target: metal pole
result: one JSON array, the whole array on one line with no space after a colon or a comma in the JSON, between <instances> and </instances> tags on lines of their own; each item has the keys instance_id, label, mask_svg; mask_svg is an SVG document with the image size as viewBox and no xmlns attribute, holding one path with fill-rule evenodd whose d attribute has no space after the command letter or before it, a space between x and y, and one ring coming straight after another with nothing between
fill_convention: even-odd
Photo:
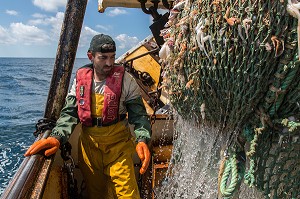
<instances>
[{"instance_id":1,"label":"metal pole","mask_svg":"<svg viewBox=\"0 0 300 199\"><path fill-rule=\"evenodd\" d=\"M58 119L61 110L64 104L74 63L82 26L86 8L87 0L68 0L67 4L59 42L57 52L53 74L45 110L44 117L54 120ZM43 155L37 154L24 159L17 172L4 192L1 198L6 199L18 199L31 198L35 187L40 187L40 193L34 193L35 197L33 198L42 198L43 193L51 166L47 166L53 162L53 157L46 160ZM39 138L48 136L50 132L48 131L39 136ZM47 168L46 171L42 171L42 168ZM42 186L38 186L37 183L41 183Z\"/></svg>"},{"instance_id":2,"label":"metal pole","mask_svg":"<svg viewBox=\"0 0 300 199\"><path fill-rule=\"evenodd\" d=\"M61 32L60 39L58 47L57 52L52 79L50 86L44 117L49 119L56 120L58 119L61 110L64 104L65 100L68 90L68 85L69 85L76 54L83 21L86 8L87 0L69 0L67 6Z\"/></svg>"}]
</instances>

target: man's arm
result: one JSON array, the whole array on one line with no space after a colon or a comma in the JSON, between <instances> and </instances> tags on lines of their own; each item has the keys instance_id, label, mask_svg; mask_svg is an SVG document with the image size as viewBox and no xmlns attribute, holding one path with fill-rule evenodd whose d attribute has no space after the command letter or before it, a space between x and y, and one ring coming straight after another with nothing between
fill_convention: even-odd
<instances>
[{"instance_id":1,"label":"man's arm","mask_svg":"<svg viewBox=\"0 0 300 199\"><path fill-rule=\"evenodd\" d=\"M77 104L75 94L76 82L74 79L74 82L70 91L66 99L65 105L62 110L59 118L56 123L56 125L53 129L50 135L47 139L43 139L39 140L31 145L24 155L29 156L35 154L41 150L44 149L48 149L44 152L46 156L49 156L55 153L59 149L60 145L66 143L69 137L78 123L79 122L77 110Z\"/></svg>"},{"instance_id":2,"label":"man's arm","mask_svg":"<svg viewBox=\"0 0 300 199\"><path fill-rule=\"evenodd\" d=\"M141 96L138 96L140 97L125 102L126 108L128 112L128 119L129 123L134 125L134 132L136 136L136 143L137 141L136 150L138 155L142 162L142 165L140 169L140 173L143 174L145 173L149 165L150 161L150 157L151 155L147 144L149 141L151 137L151 127L148 115L147 114L145 107L142 100Z\"/></svg>"},{"instance_id":3,"label":"man's arm","mask_svg":"<svg viewBox=\"0 0 300 199\"><path fill-rule=\"evenodd\" d=\"M151 134L151 130L149 117L146 111L144 104L142 100L140 87L138 85L136 81L132 75L125 71L124 77L123 78L123 82L122 93L125 97L123 104L126 108L126 110L128 113L128 119L129 123L134 125L134 132L136 136L136 140L137 142L142 141L146 143L150 140Z\"/></svg>"},{"instance_id":4,"label":"man's arm","mask_svg":"<svg viewBox=\"0 0 300 199\"><path fill-rule=\"evenodd\" d=\"M68 95L66 99L66 101L65 105L62 110L59 118L56 123L56 125L53 129L50 135L51 137L55 137L59 140L61 144L65 144L69 138L79 121L77 109L76 97L72 95Z\"/></svg>"},{"instance_id":5,"label":"man's arm","mask_svg":"<svg viewBox=\"0 0 300 199\"><path fill-rule=\"evenodd\" d=\"M136 98L125 102L125 105L128 112L128 119L129 123L134 125L134 132L136 136L136 141L138 142L142 141L146 143L148 143L151 137L151 127L149 117L147 114L145 107L142 100L141 96L140 96Z\"/></svg>"}]
</instances>

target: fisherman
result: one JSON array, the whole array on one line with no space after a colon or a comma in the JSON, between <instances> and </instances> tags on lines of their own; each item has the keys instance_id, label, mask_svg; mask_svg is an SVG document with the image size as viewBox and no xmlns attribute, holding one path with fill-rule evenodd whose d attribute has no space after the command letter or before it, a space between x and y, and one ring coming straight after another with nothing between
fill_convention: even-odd
<instances>
[{"instance_id":1,"label":"fisherman","mask_svg":"<svg viewBox=\"0 0 300 199\"><path fill-rule=\"evenodd\" d=\"M142 162L140 173L144 174L149 164L150 158L150 153L147 144L151 135L149 118L146 112L140 93L139 87L133 77L128 72L124 71L124 67L115 65L116 47L115 43L111 37L103 34L99 34L94 36L91 41L89 50L87 55L92 62L78 69L72 86L66 98L66 103L54 128L47 139L42 139L34 143L26 152L24 156L29 156L35 154L41 150L45 149L45 155L49 156L55 153L62 144L66 143L76 125L80 122L82 127L82 131L79 140L78 149L79 147L79 166L83 174L87 187L89 198L113 198L107 194L112 190L114 198L125 198L136 199L140 198L139 192L135 176L132 155L134 151L134 143L128 126L128 122L134 125L134 132L136 136L136 151Z\"/></svg>"}]
</instances>

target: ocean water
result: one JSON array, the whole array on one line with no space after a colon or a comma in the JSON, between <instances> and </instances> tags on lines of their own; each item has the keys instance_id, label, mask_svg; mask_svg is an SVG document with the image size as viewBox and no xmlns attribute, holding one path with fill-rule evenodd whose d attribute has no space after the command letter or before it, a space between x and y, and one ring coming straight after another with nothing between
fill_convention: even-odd
<instances>
[{"instance_id":1,"label":"ocean water","mask_svg":"<svg viewBox=\"0 0 300 199\"><path fill-rule=\"evenodd\" d=\"M23 155L27 149L35 139L33 134L36 122L43 117L55 60L54 58L0 58L0 196L24 159ZM74 71L81 66L89 62L89 59L76 59L73 69L71 83L74 76Z\"/></svg>"}]
</instances>

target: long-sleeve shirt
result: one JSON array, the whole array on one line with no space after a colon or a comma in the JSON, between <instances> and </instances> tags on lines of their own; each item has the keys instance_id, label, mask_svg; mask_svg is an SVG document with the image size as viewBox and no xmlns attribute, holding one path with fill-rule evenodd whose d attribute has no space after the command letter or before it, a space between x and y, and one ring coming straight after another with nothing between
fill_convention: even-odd
<instances>
[{"instance_id":1,"label":"long-sleeve shirt","mask_svg":"<svg viewBox=\"0 0 300 199\"><path fill-rule=\"evenodd\" d=\"M124 114L128 113L128 122L134 125L134 132L136 136L136 141L141 141L148 142L151 136L151 127L149 119L147 113L140 94L140 89L134 78L127 72L125 71L123 79L122 89L119 106L119 114ZM78 111L76 96L76 77L73 82L72 86L66 98L65 106L63 108L61 112L60 117L57 121L56 125L53 129L50 135L59 139L62 144L66 143L71 134L79 122ZM93 81L92 90L96 93L103 94L106 80L99 82Z\"/></svg>"}]
</instances>

